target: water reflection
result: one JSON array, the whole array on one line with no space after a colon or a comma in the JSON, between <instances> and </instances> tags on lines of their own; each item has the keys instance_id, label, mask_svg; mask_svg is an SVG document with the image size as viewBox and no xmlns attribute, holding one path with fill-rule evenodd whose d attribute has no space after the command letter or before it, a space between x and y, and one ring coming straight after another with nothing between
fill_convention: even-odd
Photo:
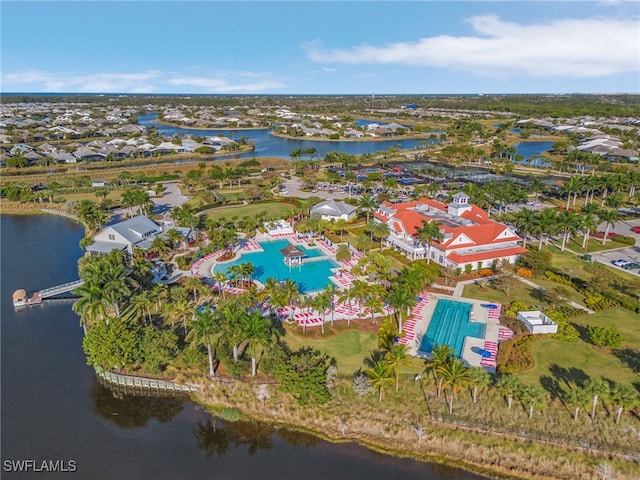
<instances>
[{"instance_id":1,"label":"water reflection","mask_svg":"<svg viewBox=\"0 0 640 480\"><path fill-rule=\"evenodd\" d=\"M106 419L121 427L130 429L146 427L150 420L156 420L161 423L167 423L179 414L184 408L189 399L187 395L175 396L150 396L136 395L131 391L120 391L102 385L97 381L91 386L91 392L93 399L94 410Z\"/></svg>"},{"instance_id":2,"label":"water reflection","mask_svg":"<svg viewBox=\"0 0 640 480\"><path fill-rule=\"evenodd\" d=\"M247 446L247 453L250 457L263 450L269 450L273 448L273 443L272 436L274 432L274 427L268 424L256 422L246 422L242 421L219 424L215 417L204 421L198 421L194 434L197 440L199 448L205 451L207 458L211 457L214 453L219 456L226 454L233 447L234 449L243 446Z\"/></svg>"}]
</instances>

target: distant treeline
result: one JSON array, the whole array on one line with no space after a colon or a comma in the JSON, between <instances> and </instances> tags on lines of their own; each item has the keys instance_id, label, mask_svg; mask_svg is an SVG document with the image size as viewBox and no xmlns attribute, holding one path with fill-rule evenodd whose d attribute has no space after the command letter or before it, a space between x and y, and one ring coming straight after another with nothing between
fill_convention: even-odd
<instances>
[{"instance_id":1,"label":"distant treeline","mask_svg":"<svg viewBox=\"0 0 640 480\"><path fill-rule=\"evenodd\" d=\"M402 107L413 104L420 108L435 108L510 112L526 117L543 117L548 116L565 118L585 115L606 117L619 116L637 116L640 109L640 95L624 94L513 94L461 95L275 95L218 95L196 94L87 94L62 93L56 94L10 93L2 95L2 103L31 103L42 102L63 103L67 102L80 103L136 106L141 105L173 105L227 107L242 105L256 107L283 106L310 113L330 112L335 114L343 112L351 112L355 109L367 110L374 106L376 110Z\"/></svg>"}]
</instances>

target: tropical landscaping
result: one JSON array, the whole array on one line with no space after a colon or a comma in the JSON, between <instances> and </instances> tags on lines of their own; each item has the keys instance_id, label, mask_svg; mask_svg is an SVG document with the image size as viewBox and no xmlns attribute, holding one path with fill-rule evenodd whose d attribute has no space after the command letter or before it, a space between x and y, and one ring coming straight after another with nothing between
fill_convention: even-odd
<instances>
[{"instance_id":1,"label":"tropical landscaping","mask_svg":"<svg viewBox=\"0 0 640 480\"><path fill-rule=\"evenodd\" d=\"M80 259L78 299L72 306L86 332L83 344L89 365L118 372L191 384L200 388L195 397L221 418L255 418L301 428L337 441L356 441L400 455L457 460L478 471L533 478L594 478L608 474L630 479L638 476L637 434L639 409L640 339L638 326L640 279L634 272L590 260L593 253L635 247L636 237L614 233L616 225L633 219L639 203L640 170L629 163L614 165L568 148L568 140L559 140L552 157L565 159L554 169L560 181L549 181L546 171L533 173L513 164L512 133L502 127L490 129L487 121L456 120L449 125L442 145L406 154L393 150L359 156L335 153L316 159L317 151L292 151L290 163L261 159L162 165L137 169L122 164L98 171L107 183L96 187L85 171L54 177L35 174L28 183L16 175L2 181L3 208L24 209L48 208L72 213L85 225L87 235L80 245L85 248L116 211L123 216L145 215L174 224L146 250L136 250L130 259L120 251ZM469 201L518 231L527 250L514 265L497 261L489 268L451 269L430 260L411 260L387 242L390 227L372 218L381 201L430 197L448 203L459 190L470 196ZM462 297L503 304L501 323L515 333L500 343L496 374L466 364L446 345L436 345L426 358L411 356L404 342L405 324L420 295L451 296L457 283L465 281ZM248 261L206 277L190 274L196 261L213 254L224 260L236 258L243 242L265 232L265 224L285 218L297 234L312 242L329 241L336 247L335 260L354 263L349 272L356 278L346 287L331 284L319 291L303 293L294 281L271 278L255 283L255 267ZM410 164L423 162L426 155L459 167L491 161L485 172L531 174L526 182L491 180L479 182L420 176L421 181L408 187L399 183ZM345 201L358 209L354 220L327 221L312 217L311 208L321 200L315 193L330 188L350 192ZM533 336L515 317L521 310L542 310L559 326L556 334ZM168 181L176 182L186 201L162 215L154 212L154 198L162 198ZM422 222L415 239L428 249L443 239L437 222ZM336 303L360 308L360 318L335 320ZM285 181L297 180L306 198L277 195ZM323 320L313 327L294 320L293 309L312 313ZM179 277L175 282L163 282L157 273L161 265ZM199 234L192 244L180 235L179 227L193 228ZM468 147L476 137L486 142L483 148ZM577 165L591 167L590 174L578 173ZM531 125L528 135L541 133ZM361 190L351 198L352 186Z\"/></svg>"}]
</instances>

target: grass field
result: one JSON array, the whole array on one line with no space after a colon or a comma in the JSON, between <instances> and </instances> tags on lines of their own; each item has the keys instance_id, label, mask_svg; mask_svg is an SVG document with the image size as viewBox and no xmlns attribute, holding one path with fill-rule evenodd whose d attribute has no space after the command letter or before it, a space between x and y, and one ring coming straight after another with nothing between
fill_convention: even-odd
<instances>
[{"instance_id":1,"label":"grass field","mask_svg":"<svg viewBox=\"0 0 640 480\"><path fill-rule=\"evenodd\" d=\"M534 367L526 371L516 374L525 384L548 386L551 380L558 381L563 390L567 392L567 380L581 385L587 378L604 378L612 381L631 384L639 381L638 374L618 359L615 355L599 351L589 344L581 340L574 343L570 343L550 338L543 338L534 343L532 351L535 361Z\"/></svg>"},{"instance_id":2,"label":"grass field","mask_svg":"<svg viewBox=\"0 0 640 480\"><path fill-rule=\"evenodd\" d=\"M264 211L267 211L267 217L276 219L286 217L291 211L293 207L290 203L277 202L268 202L256 204L244 205L239 205L236 207L227 207L217 208L206 212L206 217L214 220L227 219L235 216L239 218L246 216L250 217L255 216Z\"/></svg>"},{"instance_id":3,"label":"grass field","mask_svg":"<svg viewBox=\"0 0 640 480\"><path fill-rule=\"evenodd\" d=\"M338 373L342 376L347 376L352 374L360 368L365 368L365 360L371 356L371 352L377 350L377 334L358 331L349 331L321 339L300 337L288 331L284 339L292 349L296 350L304 346L311 346L335 358L338 362Z\"/></svg>"}]
</instances>

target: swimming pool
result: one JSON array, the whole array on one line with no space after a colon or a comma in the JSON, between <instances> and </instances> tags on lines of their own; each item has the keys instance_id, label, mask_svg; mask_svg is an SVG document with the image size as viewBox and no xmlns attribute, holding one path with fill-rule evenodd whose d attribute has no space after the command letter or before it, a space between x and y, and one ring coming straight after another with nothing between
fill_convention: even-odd
<instances>
[{"instance_id":1,"label":"swimming pool","mask_svg":"<svg viewBox=\"0 0 640 480\"><path fill-rule=\"evenodd\" d=\"M447 344L453 349L457 357L461 357L465 337L469 336L479 338L484 338L486 324L470 321L470 316L472 304L439 298L426 333L423 338L419 351L421 352L430 353L435 345Z\"/></svg>"},{"instance_id":2,"label":"swimming pool","mask_svg":"<svg viewBox=\"0 0 640 480\"><path fill-rule=\"evenodd\" d=\"M238 259L231 262L214 265L213 272L226 272L232 266L249 262L253 264L255 271L253 278L263 283L267 278L274 277L280 280L293 279L299 286L301 292L306 293L321 290L331 282L328 277L332 275L331 269L340 267L337 263L330 259L317 260L290 267L285 264L280 250L291 244L287 239L265 242L259 242L265 252L246 252ZM319 257L325 255L319 248L306 248L301 245L295 245L305 252L309 258Z\"/></svg>"}]
</instances>

